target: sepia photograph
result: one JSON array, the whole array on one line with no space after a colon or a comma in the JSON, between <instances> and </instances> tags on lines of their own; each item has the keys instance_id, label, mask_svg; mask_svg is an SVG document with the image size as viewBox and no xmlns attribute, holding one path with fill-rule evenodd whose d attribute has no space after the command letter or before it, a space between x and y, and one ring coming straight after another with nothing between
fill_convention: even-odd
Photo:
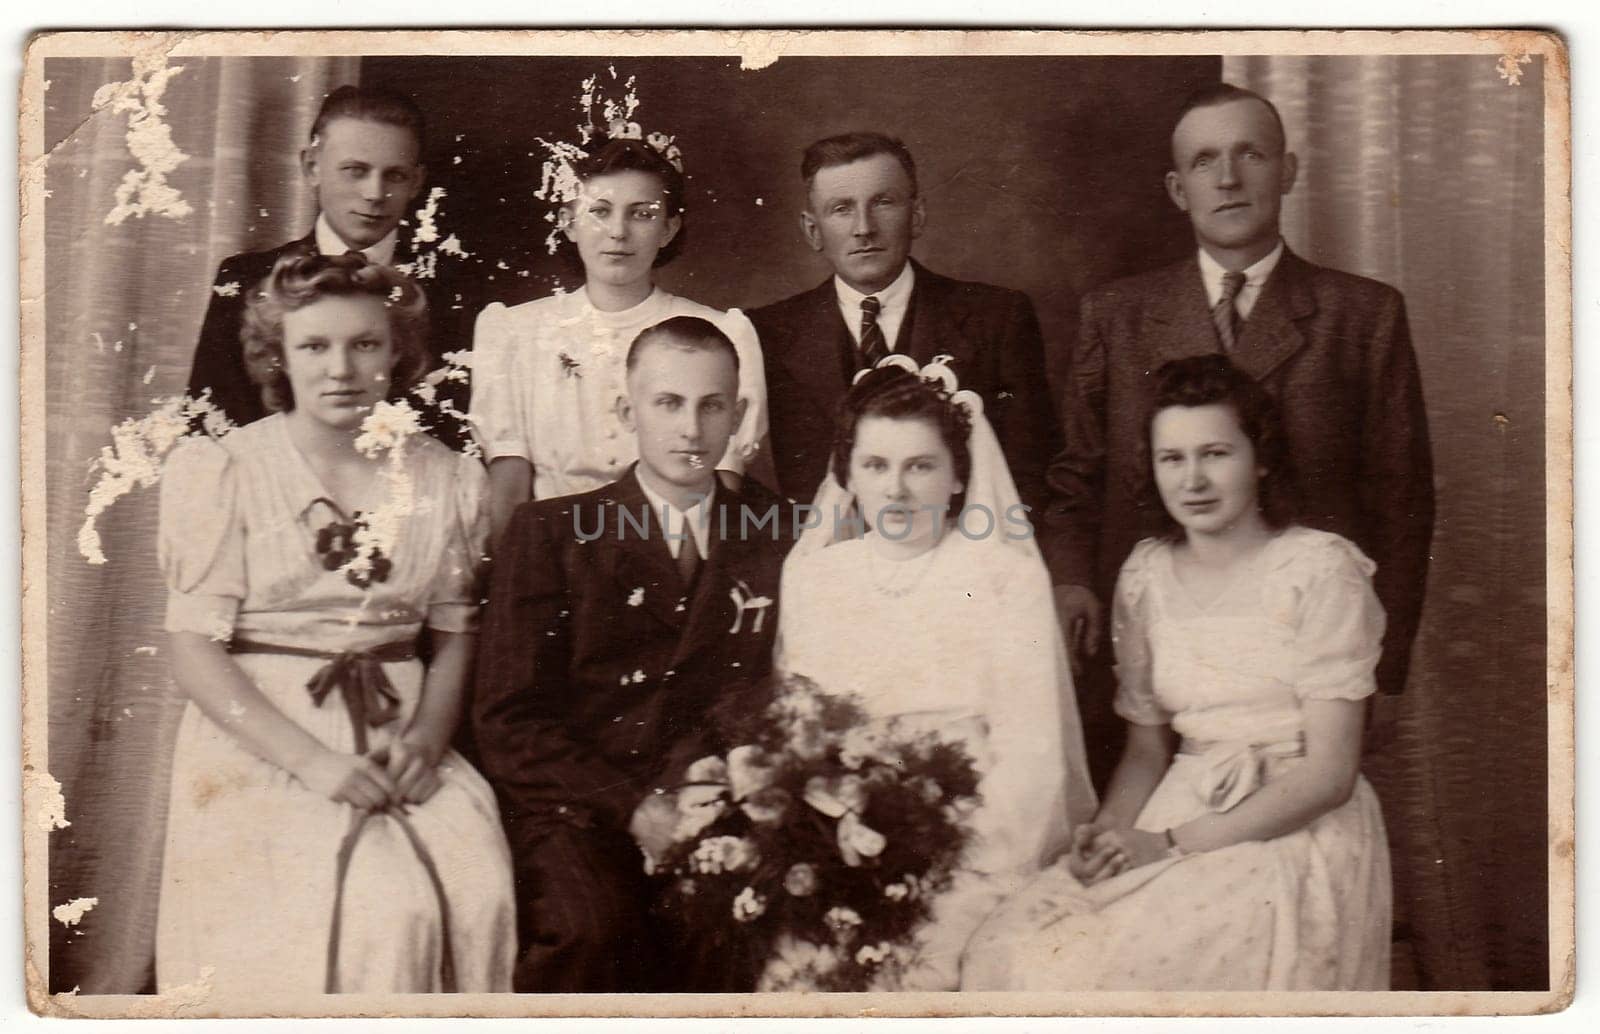
<instances>
[{"instance_id":1,"label":"sepia photograph","mask_svg":"<svg viewBox=\"0 0 1600 1034\"><path fill-rule=\"evenodd\" d=\"M32 1010L57 1017L436 1016L1427 1015L1555 1012L1574 995L1571 144L1568 48L1546 32L593 31L43 33L27 48L21 90L24 974Z\"/></svg>"}]
</instances>

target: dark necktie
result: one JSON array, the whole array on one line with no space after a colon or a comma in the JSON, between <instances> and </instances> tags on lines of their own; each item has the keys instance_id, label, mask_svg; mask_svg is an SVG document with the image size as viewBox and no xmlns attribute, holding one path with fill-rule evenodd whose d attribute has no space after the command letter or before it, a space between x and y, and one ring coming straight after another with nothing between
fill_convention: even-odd
<instances>
[{"instance_id":1,"label":"dark necktie","mask_svg":"<svg viewBox=\"0 0 1600 1034\"><path fill-rule=\"evenodd\" d=\"M1223 275L1221 296L1211 310L1211 317L1217 331L1218 338L1225 353L1231 353L1235 348L1239 319L1235 304L1235 300L1246 282L1245 274L1238 272L1227 272Z\"/></svg>"},{"instance_id":2,"label":"dark necktie","mask_svg":"<svg viewBox=\"0 0 1600 1034\"><path fill-rule=\"evenodd\" d=\"M874 296L869 296L861 300L860 353L866 368L874 368L889 352L883 328L878 322L878 317L881 310L881 302Z\"/></svg>"},{"instance_id":3,"label":"dark necktie","mask_svg":"<svg viewBox=\"0 0 1600 1034\"><path fill-rule=\"evenodd\" d=\"M692 586L701 562L701 558L696 541L687 524L689 518L685 514L685 523L679 532L683 536L676 561L676 565L682 584L685 588Z\"/></svg>"}]
</instances>

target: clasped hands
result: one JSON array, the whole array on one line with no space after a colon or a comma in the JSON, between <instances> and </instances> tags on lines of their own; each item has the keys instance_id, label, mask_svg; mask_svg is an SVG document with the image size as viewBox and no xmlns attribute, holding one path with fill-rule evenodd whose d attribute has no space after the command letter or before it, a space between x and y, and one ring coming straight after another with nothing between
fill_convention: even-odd
<instances>
[{"instance_id":1,"label":"clasped hands","mask_svg":"<svg viewBox=\"0 0 1600 1034\"><path fill-rule=\"evenodd\" d=\"M444 752L443 746L430 743L421 736L405 735L362 756L324 748L296 771L297 777L311 789L335 801L345 803L366 811L379 811L427 801L442 786L438 771L439 761Z\"/></svg>"},{"instance_id":2,"label":"clasped hands","mask_svg":"<svg viewBox=\"0 0 1600 1034\"><path fill-rule=\"evenodd\" d=\"M1089 886L1166 857L1170 847L1166 834L1125 827L1104 826L1091 822L1077 825L1072 831L1071 844L1065 856L1067 869L1085 886Z\"/></svg>"}]
</instances>

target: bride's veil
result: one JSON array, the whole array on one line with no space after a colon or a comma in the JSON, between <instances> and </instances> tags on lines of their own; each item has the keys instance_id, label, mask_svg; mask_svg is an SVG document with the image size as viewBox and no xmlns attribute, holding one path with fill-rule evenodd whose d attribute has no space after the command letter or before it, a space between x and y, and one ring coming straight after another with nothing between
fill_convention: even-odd
<instances>
[{"instance_id":1,"label":"bride's veil","mask_svg":"<svg viewBox=\"0 0 1600 1034\"><path fill-rule=\"evenodd\" d=\"M983 516L981 525L990 528L987 535L966 537L969 544L979 549L1012 550L1026 556L1026 562L1044 571L1043 559L997 438L983 411L983 399L971 390L959 389L956 377L942 356L921 367L909 356L895 352L878 363L878 367L895 366L932 383L969 414L971 429L967 442L971 461L962 509ZM1052 610L1051 621L1038 623L1050 638L1059 697L1065 776L1063 808L1066 828L1091 819L1097 806L1086 759L1074 684L1059 622ZM793 560L863 534L866 526L855 497L831 467L812 502L812 521L808 521L790 555ZM946 537L953 534L951 522L959 515L948 515Z\"/></svg>"}]
</instances>

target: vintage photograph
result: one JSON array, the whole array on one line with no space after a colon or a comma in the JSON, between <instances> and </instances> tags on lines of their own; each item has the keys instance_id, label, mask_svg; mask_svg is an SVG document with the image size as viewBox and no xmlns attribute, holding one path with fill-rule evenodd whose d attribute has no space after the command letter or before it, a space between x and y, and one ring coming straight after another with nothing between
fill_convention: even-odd
<instances>
[{"instance_id":1,"label":"vintage photograph","mask_svg":"<svg viewBox=\"0 0 1600 1034\"><path fill-rule=\"evenodd\" d=\"M1120 1014L1551 1012L1573 994L1570 143L1566 46L1541 33L659 32L59 33L33 41L22 86L24 770L27 979L33 1009L58 1016Z\"/></svg>"}]
</instances>

